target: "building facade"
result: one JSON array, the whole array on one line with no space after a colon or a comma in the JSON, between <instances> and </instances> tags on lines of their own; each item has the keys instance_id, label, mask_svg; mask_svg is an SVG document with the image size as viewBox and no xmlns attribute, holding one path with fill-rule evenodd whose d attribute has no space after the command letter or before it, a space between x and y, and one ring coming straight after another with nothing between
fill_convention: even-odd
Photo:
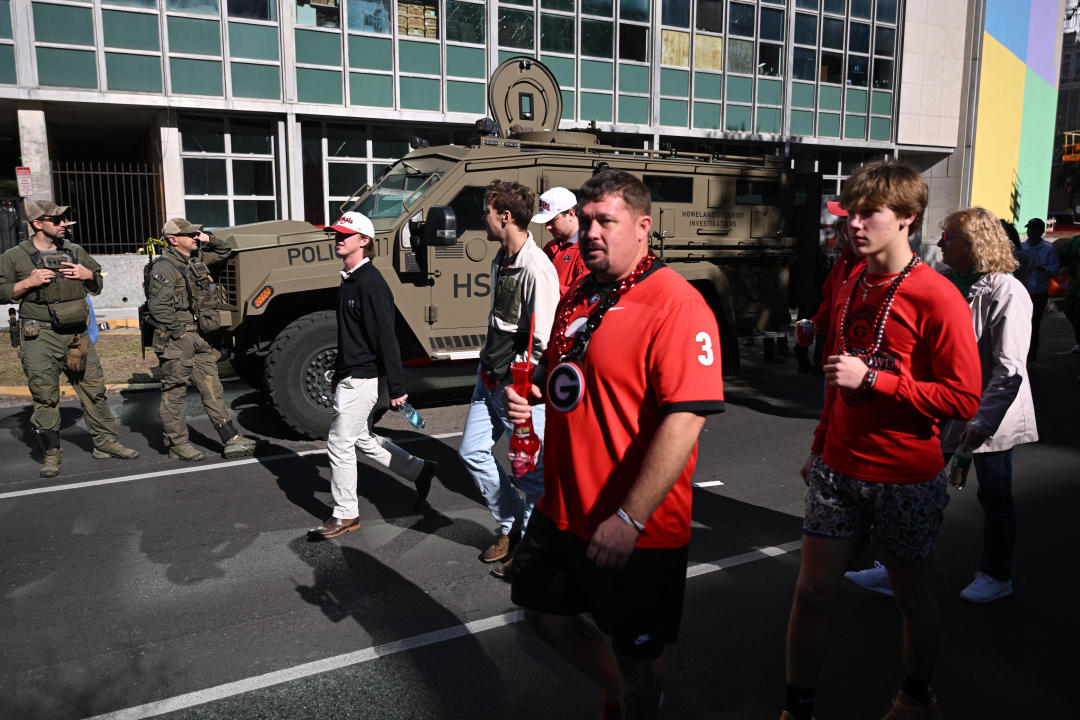
<instances>
[{"instance_id":1,"label":"building facade","mask_svg":"<svg viewBox=\"0 0 1080 720\"><path fill-rule=\"evenodd\" d=\"M797 172L819 174L824 194L834 194L854 167L872 157L898 157L924 170L933 190L928 229L954 207L977 202L1010 219L1046 215L1064 0L518 0L512 2L353 0L0 0L0 195L13 195L15 166L31 167L35 194L72 202L100 252L132 252L155 230L142 207L158 205L156 217L181 215L213 227L288 217L323 225L336 219L337 206L408 149L411 135L437 143L470 141L475 120L487 114L487 76L504 59L517 55L537 56L555 73L563 94L563 128L594 127L606 144L783 155ZM92 197L64 194L91 174L103 189ZM122 185L132 170L156 176L159 184Z\"/></svg>"}]
</instances>

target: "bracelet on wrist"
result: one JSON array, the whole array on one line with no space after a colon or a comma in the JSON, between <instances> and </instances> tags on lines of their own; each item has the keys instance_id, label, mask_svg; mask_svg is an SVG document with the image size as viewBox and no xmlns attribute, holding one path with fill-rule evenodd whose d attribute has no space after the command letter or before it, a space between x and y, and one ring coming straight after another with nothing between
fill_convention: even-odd
<instances>
[{"instance_id":1,"label":"bracelet on wrist","mask_svg":"<svg viewBox=\"0 0 1080 720\"><path fill-rule=\"evenodd\" d=\"M872 389L876 381L877 373L877 369L869 369L862 380L858 388L860 390L868 390Z\"/></svg>"},{"instance_id":2,"label":"bracelet on wrist","mask_svg":"<svg viewBox=\"0 0 1080 720\"><path fill-rule=\"evenodd\" d=\"M637 521L627 513L621 506L616 513L618 517L636 530L640 534L645 534L645 526Z\"/></svg>"}]
</instances>

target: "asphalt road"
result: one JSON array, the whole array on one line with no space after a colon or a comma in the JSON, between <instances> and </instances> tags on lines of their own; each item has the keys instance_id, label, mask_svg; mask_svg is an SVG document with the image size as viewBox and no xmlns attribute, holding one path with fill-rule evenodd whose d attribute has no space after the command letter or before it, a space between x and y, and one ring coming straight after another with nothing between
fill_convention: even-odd
<instances>
[{"instance_id":1,"label":"asphalt road","mask_svg":"<svg viewBox=\"0 0 1080 720\"><path fill-rule=\"evenodd\" d=\"M493 538L493 523L455 454L465 413L462 404L426 408L427 432L417 433L392 414L381 423L386 434L443 465L427 512L413 514L411 487L369 466L362 469L361 529L332 542L309 543L304 532L329 515L329 470L323 444L296 439L266 411L260 396L237 382L227 384L228 399L245 431L263 438L257 458L228 462L215 455L195 466L172 462L162 452L155 392L111 397L124 440L143 453L137 461L93 460L77 402L63 403L64 472L51 481L37 478L39 455L28 432L29 409L16 403L0 409L0 668L0 718L168 717L185 718L598 718L599 693L532 636L509 600L509 586L489 576L476 556ZM821 379L794 374L792 363L772 365L748 349L743 373L727 385L728 412L708 419L700 444L691 559L681 640L668 652L664 718L776 718L782 701L785 626L797 569L803 487L798 475L819 410ZM1044 320L1043 355L1031 371L1043 441L1017 449L1014 487L1021 519L1014 596L988 606L969 606L957 598L978 563L982 521L973 486L952 494L934 578L943 616L943 643L935 687L948 718L1060 718L1074 713L1080 579L1068 557L1068 539L1080 505L1080 453L1076 416L1080 355L1070 355L1066 321L1054 311ZM818 718L880 718L901 678L898 615L890 600L846 585L835 609L817 709ZM221 445L193 395L188 408L194 441L217 453ZM873 558L872 547L858 560L861 567Z\"/></svg>"}]
</instances>

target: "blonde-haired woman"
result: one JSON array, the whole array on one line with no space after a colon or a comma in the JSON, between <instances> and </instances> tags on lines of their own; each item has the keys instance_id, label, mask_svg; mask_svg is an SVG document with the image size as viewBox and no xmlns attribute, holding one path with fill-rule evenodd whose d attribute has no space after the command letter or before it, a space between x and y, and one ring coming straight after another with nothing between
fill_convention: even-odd
<instances>
[{"instance_id":1,"label":"blonde-haired woman","mask_svg":"<svg viewBox=\"0 0 1080 720\"><path fill-rule=\"evenodd\" d=\"M983 386L981 403L975 417L968 421L949 421L942 430L942 450L948 455L960 448L974 452L974 465L978 483L978 499L984 511L984 538L982 558L974 580L960 593L963 599L984 604L1013 593L1011 574L1016 532L1016 520L1011 490L1013 446L1038 440L1034 410L1026 364L1031 334L1032 301L1024 285L1010 274L1018 267L1010 242L997 217L986 209L976 207L951 213L940 224L943 234L938 244L945 263L952 269L948 274L970 303L982 368Z\"/></svg>"}]
</instances>

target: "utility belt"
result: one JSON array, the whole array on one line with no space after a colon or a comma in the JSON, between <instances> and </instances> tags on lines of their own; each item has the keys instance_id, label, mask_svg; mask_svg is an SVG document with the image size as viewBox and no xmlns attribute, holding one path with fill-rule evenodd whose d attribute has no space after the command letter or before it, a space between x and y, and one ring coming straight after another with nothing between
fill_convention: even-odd
<instances>
[{"instance_id":1,"label":"utility belt","mask_svg":"<svg viewBox=\"0 0 1080 720\"><path fill-rule=\"evenodd\" d=\"M90 342L86 326L81 329L72 330L64 326L59 327L51 322L25 318L21 318L20 322L21 328L21 341L33 340L39 337L42 327L47 328L57 334L71 335L65 354L65 364L69 378L74 383L80 382L85 372L87 359L90 351Z\"/></svg>"},{"instance_id":2,"label":"utility belt","mask_svg":"<svg viewBox=\"0 0 1080 720\"><path fill-rule=\"evenodd\" d=\"M26 318L20 318L19 323L20 323L22 339L34 339L38 337L41 328L48 329L58 334L65 334L78 335L87 333L88 328L84 326L82 328L57 325L48 321Z\"/></svg>"}]
</instances>

